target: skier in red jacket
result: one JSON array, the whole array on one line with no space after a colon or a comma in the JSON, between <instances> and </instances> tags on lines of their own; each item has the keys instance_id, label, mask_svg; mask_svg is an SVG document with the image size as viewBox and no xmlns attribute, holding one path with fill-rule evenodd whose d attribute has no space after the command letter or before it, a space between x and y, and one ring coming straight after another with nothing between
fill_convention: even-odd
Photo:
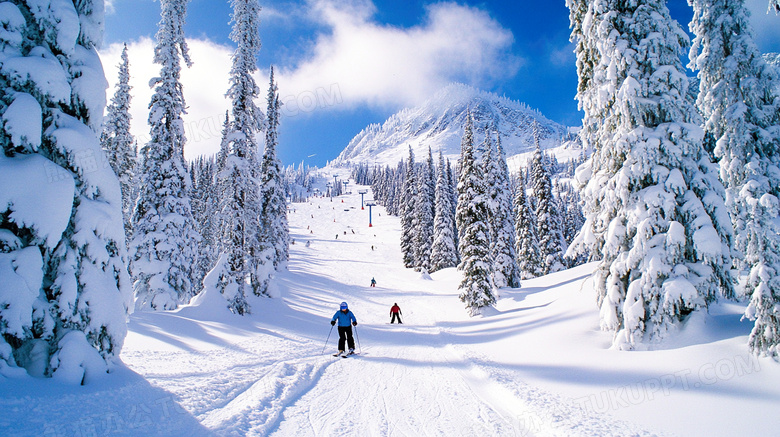
<instances>
[{"instance_id":1,"label":"skier in red jacket","mask_svg":"<svg viewBox=\"0 0 780 437\"><path fill-rule=\"evenodd\" d=\"M391 324L392 324L397 320L399 324L403 324L400 317L402 313L400 308L397 303L394 303L394 304L390 311L391 319Z\"/></svg>"}]
</instances>

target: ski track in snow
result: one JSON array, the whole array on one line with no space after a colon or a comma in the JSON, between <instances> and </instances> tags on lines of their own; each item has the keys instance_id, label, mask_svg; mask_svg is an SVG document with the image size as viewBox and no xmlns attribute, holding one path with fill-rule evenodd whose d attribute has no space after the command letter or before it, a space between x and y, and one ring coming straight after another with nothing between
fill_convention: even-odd
<instances>
[{"instance_id":1,"label":"ski track in snow","mask_svg":"<svg viewBox=\"0 0 780 437\"><path fill-rule=\"evenodd\" d=\"M397 219L383 216L383 208L374 208L374 228L365 227L366 214L354 206L360 199L353 195L341 200L313 199L310 204L293 204L295 211L289 215L293 244L289 273L281 279L284 300L290 307L308 312L309 317L321 316L324 327L341 300L347 300L361 323L356 329L361 354L345 359L331 357L338 338L334 329L323 355L315 334L308 345L303 341L290 348L289 341L260 338L240 346L245 350L256 350L255 361L197 375L180 375L182 379L156 376L154 382L180 395L182 404L206 427L218 435L328 436L345 434L379 436L480 435L524 436L541 435L650 435L603 416L582 424L583 417L551 419L550 409L561 412L561 400L542 391L503 385L512 378L496 379L490 369L473 364L453 342L458 337L442 334L448 330L437 325L443 301L457 302L446 306L463 311L453 292L444 294L421 291L422 300L408 296L409 283L418 282L418 274L401 267ZM408 301L404 315L407 324L389 326L384 318L391 301ZM376 289L364 286L373 275L381 282ZM229 352L237 356L220 362L246 359L241 352ZM399 287L394 288L389 278L397 278ZM309 249L304 246L305 240L312 240ZM285 331L282 337L296 336ZM373 242L375 251L367 250ZM280 332L291 328L288 323Z\"/></svg>"},{"instance_id":2,"label":"ski track in snow","mask_svg":"<svg viewBox=\"0 0 780 437\"><path fill-rule=\"evenodd\" d=\"M381 207L374 208L373 227L367 227L368 210L360 211L360 195L354 194L335 199L313 199L307 204L293 204L289 215L292 244L289 271L280 273L277 283L282 299L256 301L252 316L242 319L232 315L210 321L186 316L191 307L172 313L138 313L131 317L130 334L122 356L126 373L136 372L121 389L97 386L90 394L70 396L67 401L45 398L36 401L0 399L0 408L10 413L0 421L0 428L14 420L34 421L33 414L24 411L32 402L39 409L62 409L66 425L46 428L46 423L31 424L29 434L22 432L10 435L47 435L330 436L334 435L411 436L499 435L504 436L598 436L655 435L605 415L579 411L568 399L522 383L521 376L471 351L456 329L468 318L457 297L458 274L447 273L425 282L418 273L402 268L399 244L400 226L397 218L387 216ZM330 321L341 300L347 300L360 323L355 330L359 354L345 359L332 357L338 337L335 328L324 345ZM104 414L92 418L89 425L71 426L82 411L100 411L107 402L119 416L119 426L113 426ZM397 301L402 308L404 325L389 325L389 307ZM161 414L149 405L168 398L170 410ZM376 289L367 287L372 275L378 282Z\"/></svg>"}]
</instances>

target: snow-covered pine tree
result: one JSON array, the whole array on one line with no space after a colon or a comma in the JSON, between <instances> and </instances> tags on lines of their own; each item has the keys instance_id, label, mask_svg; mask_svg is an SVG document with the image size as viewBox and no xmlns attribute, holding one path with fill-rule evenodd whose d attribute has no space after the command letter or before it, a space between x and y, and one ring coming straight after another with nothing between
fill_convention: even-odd
<instances>
[{"instance_id":1,"label":"snow-covered pine tree","mask_svg":"<svg viewBox=\"0 0 780 437\"><path fill-rule=\"evenodd\" d=\"M221 134L220 150L218 152L215 159L215 179L219 173L225 169L227 157L230 153L229 140L229 136L231 123L230 121L229 110L227 110L225 114L225 120L223 123L223 128Z\"/></svg>"},{"instance_id":2,"label":"snow-covered pine tree","mask_svg":"<svg viewBox=\"0 0 780 437\"><path fill-rule=\"evenodd\" d=\"M257 266L262 264L260 238L263 231L261 224L261 199L258 169L258 146L256 140L257 133L261 128L262 115L253 100L259 96L260 90L251 74L257 70L256 57L260 47L258 28L259 5L256 0L231 0L233 10L231 39L238 45L233 55L230 76L230 85L227 94L232 100L231 111L232 115L225 139L227 143L228 154L225 158L224 168L220 173L220 185L222 200L220 218L222 227L221 248L225 260L224 265L218 262L216 268L220 269L218 277L217 286L227 301L228 307L233 313L243 315L251 312L247 297L250 292L262 294L267 283L257 280L256 273Z\"/></svg>"},{"instance_id":3,"label":"snow-covered pine tree","mask_svg":"<svg viewBox=\"0 0 780 437\"><path fill-rule=\"evenodd\" d=\"M461 260L457 270L463 271L463 279L459 287L461 301L466 304L466 308L471 316L478 315L483 307L493 305L495 301L492 279L492 266L490 262L489 229L487 222L489 215L487 200L487 189L484 181L483 168L475 157L471 113L467 115L462 142L456 221L460 235L458 248Z\"/></svg>"},{"instance_id":4,"label":"snow-covered pine tree","mask_svg":"<svg viewBox=\"0 0 780 437\"><path fill-rule=\"evenodd\" d=\"M191 173L195 174L192 201L193 216L198 232L202 238L199 248L199 255L195 275L196 284L201 284L204 277L215 264L219 253L216 249L216 242L218 238L218 229L216 220L218 216L219 198L216 193L215 166L215 159L200 157L195 161L196 171Z\"/></svg>"},{"instance_id":5,"label":"snow-covered pine tree","mask_svg":"<svg viewBox=\"0 0 780 437\"><path fill-rule=\"evenodd\" d=\"M200 236L195 228L189 194L191 180L183 155L185 140L182 117L186 112L180 77L182 59L187 66L191 65L183 29L187 0L161 0L161 17L153 61L161 66L160 76L151 81L155 89L150 105L149 123L151 127L151 139L142 149L143 159L140 178L140 189L133 217L133 239L131 244L132 264L137 309L168 310L176 309L180 304L188 303L197 290L199 284L194 284L194 267L197 263Z\"/></svg>"},{"instance_id":6,"label":"snow-covered pine tree","mask_svg":"<svg viewBox=\"0 0 780 437\"><path fill-rule=\"evenodd\" d=\"M436 202L436 184L437 178L436 167L433 156L431 147L429 145L428 150L428 157L426 163L426 173L427 177L426 181L427 185L427 189L429 196L429 204L431 208L431 220L429 224L432 235L433 233L435 212L436 208L435 206Z\"/></svg>"},{"instance_id":7,"label":"snow-covered pine tree","mask_svg":"<svg viewBox=\"0 0 780 437\"><path fill-rule=\"evenodd\" d=\"M227 185L230 184L229 174L225 170L228 156L230 155L229 139L230 129L229 109L225 115L221 137L220 149L215 158L213 187L215 207L215 215L213 219L213 251L217 259L224 249L222 238L223 238L222 231L225 227L225 218L222 211L226 209L226 204L229 200L225 194L227 191Z\"/></svg>"},{"instance_id":8,"label":"snow-covered pine tree","mask_svg":"<svg viewBox=\"0 0 780 437\"><path fill-rule=\"evenodd\" d=\"M103 1L55 2L45 0L36 2L0 2L0 81L4 85L0 89L0 241L0 375L10 376L28 373L34 376L48 376L74 384L88 384L92 378L108 371L120 353L127 330L126 321L132 296L126 265L126 249L122 221L122 201L119 180L112 170L98 140L103 117L107 84L96 49L102 39Z\"/></svg>"},{"instance_id":9,"label":"snow-covered pine tree","mask_svg":"<svg viewBox=\"0 0 780 437\"><path fill-rule=\"evenodd\" d=\"M747 312L748 318L758 320L749 340L752 353L778 355L780 341L780 282L774 272L780 272L780 235L776 224L778 196L780 189L780 100L776 90L777 78L772 68L767 64L753 41L747 11L742 0L689 0L695 12L690 26L695 36L690 52L691 67L697 70L700 83L697 105L705 118L705 130L715 143L713 153L719 161L721 179L726 189L726 204L734 229L734 247L742 254L734 264L741 269L749 269L750 273L745 294L754 298Z\"/></svg>"},{"instance_id":10,"label":"snow-covered pine tree","mask_svg":"<svg viewBox=\"0 0 780 437\"><path fill-rule=\"evenodd\" d=\"M456 214L456 210L458 198L457 186L459 175L454 174L451 163L449 159L447 159L447 181L449 185L449 190L451 202L451 207L452 209L451 214L455 223L454 233L455 243L456 249L458 246L459 239L458 234L457 223L455 219ZM458 263L460 262L459 253L458 254Z\"/></svg>"},{"instance_id":11,"label":"snow-covered pine tree","mask_svg":"<svg viewBox=\"0 0 780 437\"><path fill-rule=\"evenodd\" d=\"M475 157L481 160L482 177L484 178L485 193L486 193L485 199L488 215L486 222L489 230L488 235L488 244L491 249L489 260L492 269L493 263L493 257L494 217L494 207L495 209L494 197L497 174L497 168L493 159L494 153L490 132L490 128L486 125L484 128L485 135L483 141L475 152Z\"/></svg>"},{"instance_id":12,"label":"snow-covered pine tree","mask_svg":"<svg viewBox=\"0 0 780 437\"><path fill-rule=\"evenodd\" d=\"M287 215L286 192L283 182L282 166L276 152L278 140L278 128L280 120L280 103L277 85L274 80L273 67L271 67L266 126L265 147L261 167L261 221L263 228L262 244L265 250L271 250L272 268L285 269L289 256L289 231Z\"/></svg>"},{"instance_id":13,"label":"snow-covered pine tree","mask_svg":"<svg viewBox=\"0 0 780 437\"><path fill-rule=\"evenodd\" d=\"M541 266L543 274L553 273L565 269L564 258L566 246L562 231L560 212L557 207L557 201L554 197L552 190L552 182L550 173L547 167L547 161L539 148L538 136L536 136L536 150L534 154L531 177L533 184L533 192L537 201L536 208L536 228L542 262Z\"/></svg>"},{"instance_id":14,"label":"snow-covered pine tree","mask_svg":"<svg viewBox=\"0 0 780 437\"><path fill-rule=\"evenodd\" d=\"M431 189L431 181L434 175L431 172L431 165L432 159L429 154L429 161L418 169L418 186L417 190L419 195L415 204L415 212L416 228L414 232L415 268L419 268L427 271L431 271L431 255L434 233L434 218L431 200L432 196Z\"/></svg>"},{"instance_id":15,"label":"snow-covered pine tree","mask_svg":"<svg viewBox=\"0 0 780 437\"><path fill-rule=\"evenodd\" d=\"M434 272L445 268L456 267L458 263L457 245L455 241L455 219L451 202L451 198L450 185L443 155L441 151L439 153L439 164L437 174L435 205L436 213L434 223L434 240L431 253L431 267L430 271Z\"/></svg>"},{"instance_id":16,"label":"snow-covered pine tree","mask_svg":"<svg viewBox=\"0 0 780 437\"><path fill-rule=\"evenodd\" d=\"M516 193L514 198L515 218L516 250L521 279L529 279L543 275L542 258L539 249L539 244L536 229L536 217L527 199L525 180L526 178L522 169L521 169L518 176Z\"/></svg>"},{"instance_id":17,"label":"snow-covered pine tree","mask_svg":"<svg viewBox=\"0 0 780 437\"><path fill-rule=\"evenodd\" d=\"M587 120L602 120L588 141L595 148L593 158L578 169L576 178L585 186L584 192L586 222L575 242L594 249L603 257L594 275L603 329L615 332L614 347L621 349L632 349L661 338L679 321L731 287L729 269L730 224L723 200L724 190L702 146L703 131L697 124L697 113L686 98L688 83L679 55L688 42L687 35L670 16L663 0L649 0L627 3L620 0L608 0L597 4L588 2L586 14L577 16L581 32L572 36L584 40L583 46L597 48L599 55L585 88L580 88L578 95Z\"/></svg>"},{"instance_id":18,"label":"snow-covered pine tree","mask_svg":"<svg viewBox=\"0 0 780 437\"><path fill-rule=\"evenodd\" d=\"M492 234L491 257L493 261L493 275L494 285L498 288L507 287L520 288L520 273L515 248L515 227L509 173L504 152L501 145L500 134L497 134L496 149L492 159L491 171L495 172L495 182L493 188L490 192L490 199L492 203Z\"/></svg>"},{"instance_id":19,"label":"snow-covered pine tree","mask_svg":"<svg viewBox=\"0 0 780 437\"><path fill-rule=\"evenodd\" d=\"M135 201L134 173L137 164L136 155L136 142L130 131L131 116L129 111L131 99L129 80L130 80L128 50L124 44L119 67L118 80L115 92L108 107L104 127L100 139L101 145L107 156L110 165L119 178L122 195L123 220L126 238L128 242L132 234L131 219L132 211Z\"/></svg>"},{"instance_id":20,"label":"snow-covered pine tree","mask_svg":"<svg viewBox=\"0 0 780 437\"><path fill-rule=\"evenodd\" d=\"M617 205L605 202L605 198L610 195L604 188L606 180L591 180L590 176L594 163L611 162L618 162L610 156L611 150L599 147L598 132L602 123L606 105L599 106L598 94L599 88L594 83L595 70L602 61L602 56L591 33L590 19L592 15L590 0L566 0L566 4L569 9L570 26L571 30L570 40L575 43L575 51L578 76L577 98L579 109L584 112L582 126L579 135L584 150L592 150L590 157L576 169L573 183L578 190L582 191L590 184L589 193L584 200L583 211L586 220L581 231L567 249L566 257L572 259L589 255L592 261L599 260L609 224L616 215ZM597 302L601 304L601 293Z\"/></svg>"},{"instance_id":21,"label":"snow-covered pine tree","mask_svg":"<svg viewBox=\"0 0 780 437\"><path fill-rule=\"evenodd\" d=\"M416 266L415 233L417 222L415 213L418 200L418 186L416 178L416 168L414 160L414 155L410 145L409 148L409 155L407 163L405 165L405 177L403 183L403 198L400 203L401 233L401 248L405 267L411 268Z\"/></svg>"},{"instance_id":22,"label":"snow-covered pine tree","mask_svg":"<svg viewBox=\"0 0 780 437\"><path fill-rule=\"evenodd\" d=\"M759 199L762 194L773 190L773 196L777 193L780 177L777 166L776 137L771 131L777 123L778 97L774 88L776 77L753 42L746 8L741 0L689 0L694 9L694 16L690 26L696 36L690 50L691 68L697 70L701 86L696 104L705 118L705 131L716 145L713 152L720 165L720 176L726 189L726 204L734 226L734 246L742 255L746 252L753 217L748 217L748 199ZM735 264L741 269L746 267L742 261L735 257ZM744 186L751 186L749 190L742 191Z\"/></svg>"},{"instance_id":23,"label":"snow-covered pine tree","mask_svg":"<svg viewBox=\"0 0 780 437\"><path fill-rule=\"evenodd\" d=\"M584 219L580 204L580 196L570 183L558 181L557 188L559 203L559 209L562 213L563 221L563 233L565 241L568 243L572 242L584 223Z\"/></svg>"}]
</instances>

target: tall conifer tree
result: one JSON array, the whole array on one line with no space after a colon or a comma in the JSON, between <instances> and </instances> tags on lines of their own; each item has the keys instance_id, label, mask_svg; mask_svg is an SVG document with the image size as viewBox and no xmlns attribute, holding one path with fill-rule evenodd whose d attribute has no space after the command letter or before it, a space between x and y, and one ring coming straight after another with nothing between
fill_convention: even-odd
<instances>
[{"instance_id":1,"label":"tall conifer tree","mask_svg":"<svg viewBox=\"0 0 780 437\"><path fill-rule=\"evenodd\" d=\"M536 229L536 217L528 201L527 197L525 181L525 176L522 170L519 173L517 190L514 201L515 209L516 240L517 250L518 266L520 270L521 279L527 279L537 277L543 275L542 260L539 249L539 244Z\"/></svg>"},{"instance_id":2,"label":"tall conifer tree","mask_svg":"<svg viewBox=\"0 0 780 437\"><path fill-rule=\"evenodd\" d=\"M176 309L180 304L188 303L199 287L194 282L194 266L197 265L199 236L193 222L189 193L191 180L184 159L183 151L185 140L182 117L186 109L180 77L182 59L188 67L191 63L183 29L188 0L161 0L161 14L153 62L161 65L160 75L151 83L155 88L150 105L149 122L151 129L151 140L142 148L143 160L140 178L140 190L133 217L134 233L131 248L136 304L138 309L169 310Z\"/></svg>"},{"instance_id":3,"label":"tall conifer tree","mask_svg":"<svg viewBox=\"0 0 780 437\"><path fill-rule=\"evenodd\" d=\"M102 40L103 1L56 2L45 0L36 2L2 2L0 48L0 113L3 117L0 126L0 378L26 372L37 377L49 376L73 384L86 384L110 368L106 365L118 357L127 331L126 319L131 299L123 228L120 186L98 141L105 105L106 82L96 49Z\"/></svg>"},{"instance_id":4,"label":"tall conifer tree","mask_svg":"<svg viewBox=\"0 0 780 437\"><path fill-rule=\"evenodd\" d=\"M575 243L599 252L602 259L594 275L603 329L615 332L614 346L621 349L632 349L664 337L671 327L692 311L702 307L732 286L729 275L731 226L722 199L724 191L702 145L703 132L699 127L696 112L687 99L688 82L679 55L688 42L687 36L671 17L663 0L645 0L627 3L621 0L607 0L599 3L587 2L586 8L579 8L580 2L571 1L573 36L577 41L578 59L588 59L593 68L581 71L578 98L585 113L586 142L595 148L593 157L577 171L576 179L584 186L586 222ZM601 120L594 129L587 129L588 120ZM596 49L600 56L590 56Z\"/></svg>"},{"instance_id":5,"label":"tall conifer tree","mask_svg":"<svg viewBox=\"0 0 780 437\"><path fill-rule=\"evenodd\" d=\"M474 151L473 128L471 114L468 114L462 141L460 171L456 220L460 236L458 246L461 262L458 268L463 274L463 279L459 287L461 301L465 303L467 311L473 316L479 314L483 307L493 305L495 301L492 279L492 267L489 261L490 256L488 219L487 190L482 172L483 168L477 160Z\"/></svg>"},{"instance_id":6,"label":"tall conifer tree","mask_svg":"<svg viewBox=\"0 0 780 437\"><path fill-rule=\"evenodd\" d=\"M119 178L122 195L123 220L126 238L129 240L132 234L131 217L135 201L134 197L135 191L136 149L135 140L130 131L130 123L131 119L130 110L131 96L129 91L133 88L128 84L130 80L128 50L126 44L122 52L115 94L107 108L107 114L103 131L101 135L101 145L106 153L111 167Z\"/></svg>"},{"instance_id":7,"label":"tall conifer tree","mask_svg":"<svg viewBox=\"0 0 780 437\"><path fill-rule=\"evenodd\" d=\"M564 258L566 246L562 231L561 218L558 208L558 203L554 197L552 190L552 183L547 160L539 148L538 138L536 144L536 151L533 158L532 172L533 192L537 201L536 208L536 226L542 263L541 265L543 274L553 273L565 269Z\"/></svg>"},{"instance_id":8,"label":"tall conifer tree","mask_svg":"<svg viewBox=\"0 0 780 437\"><path fill-rule=\"evenodd\" d=\"M491 169L496 172L494 188L490 193L492 204L492 244L491 248L494 270L494 284L497 288L506 287L516 288L520 287L520 272L517 262L517 257L515 249L515 228L508 167L503 149L501 145L500 135L497 135L496 148Z\"/></svg>"},{"instance_id":9,"label":"tall conifer tree","mask_svg":"<svg viewBox=\"0 0 780 437\"><path fill-rule=\"evenodd\" d=\"M434 272L445 268L456 267L458 263L457 246L455 239L455 223L454 211L451 204L451 200L450 183L442 152L440 150L439 157L439 165L437 174L435 210L434 240L431 255L431 271Z\"/></svg>"},{"instance_id":10,"label":"tall conifer tree","mask_svg":"<svg viewBox=\"0 0 780 437\"><path fill-rule=\"evenodd\" d=\"M778 78L763 58L752 39L747 10L742 0L689 0L695 11L690 27L696 35L690 51L691 67L698 70L700 85L697 105L705 118L705 130L716 146L713 151L720 164L720 176L726 188L726 203L734 229L734 246L740 253L738 267L750 270L745 292L754 299L746 312L748 317L757 321L749 341L752 352L777 355L780 342L780 284L777 274L780 270L780 235L777 222L780 176L780 100L776 88Z\"/></svg>"},{"instance_id":11,"label":"tall conifer tree","mask_svg":"<svg viewBox=\"0 0 780 437\"><path fill-rule=\"evenodd\" d=\"M402 232L401 248L405 267L410 268L416 266L415 235L415 231L417 223L415 212L418 199L418 187L415 168L414 155L410 145L409 150L409 156L405 168L405 176L403 183L402 199L400 204L400 208Z\"/></svg>"},{"instance_id":12,"label":"tall conifer tree","mask_svg":"<svg viewBox=\"0 0 780 437\"><path fill-rule=\"evenodd\" d=\"M221 212L222 228L222 252L226 257L223 271L220 275L219 287L232 312L243 315L251 311L246 297L251 293L262 294L259 284L265 284L256 278L256 269L261 262L259 253L262 228L260 217L261 205L260 194L257 134L261 129L262 115L254 100L259 96L260 90L251 74L257 70L256 57L260 49L258 25L260 7L256 0L232 0L232 28L231 39L238 45L232 57L232 67L230 73L230 86L227 94L232 100L230 123L225 137L228 154L222 172L221 195L224 199Z\"/></svg>"},{"instance_id":13,"label":"tall conifer tree","mask_svg":"<svg viewBox=\"0 0 780 437\"><path fill-rule=\"evenodd\" d=\"M261 239L264 250L270 250L272 266L278 269L286 266L289 256L289 231L287 215L286 196L282 167L276 152L278 140L278 128L280 120L280 103L277 85L274 80L273 66L270 73L270 81L267 99L268 101L266 125L265 147L261 167L261 192L262 206L261 215L264 232Z\"/></svg>"},{"instance_id":14,"label":"tall conifer tree","mask_svg":"<svg viewBox=\"0 0 780 437\"><path fill-rule=\"evenodd\" d=\"M433 175L432 170L432 159L429 153L429 157L425 165L420 167L418 173L418 196L415 205L415 213L416 227L414 235L415 267L423 269L426 271L431 271L431 251L433 243L434 225L433 205L431 199L435 196L435 192L431 192Z\"/></svg>"}]
</instances>

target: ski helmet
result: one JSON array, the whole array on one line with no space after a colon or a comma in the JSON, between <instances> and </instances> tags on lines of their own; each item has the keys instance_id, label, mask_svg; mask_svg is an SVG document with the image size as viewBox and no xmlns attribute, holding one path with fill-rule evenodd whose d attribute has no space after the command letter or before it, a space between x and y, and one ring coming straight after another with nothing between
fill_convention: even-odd
<instances>
[{"instance_id":1,"label":"ski helmet","mask_svg":"<svg viewBox=\"0 0 780 437\"><path fill-rule=\"evenodd\" d=\"M340 305L340 309L343 310L348 309L348 306L346 302L342 302Z\"/></svg>"}]
</instances>

